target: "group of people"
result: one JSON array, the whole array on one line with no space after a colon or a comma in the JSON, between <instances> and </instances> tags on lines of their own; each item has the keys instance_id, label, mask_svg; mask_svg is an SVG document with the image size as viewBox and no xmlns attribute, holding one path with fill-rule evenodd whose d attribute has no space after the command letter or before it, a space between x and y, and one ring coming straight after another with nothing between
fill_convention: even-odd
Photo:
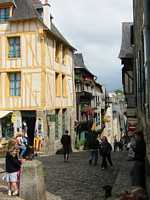
<instances>
[{"instance_id":1,"label":"group of people","mask_svg":"<svg viewBox=\"0 0 150 200\"><path fill-rule=\"evenodd\" d=\"M106 169L108 167L107 160L108 162L112 168L113 166L113 165L111 157L112 146L111 145L108 141L106 136L103 136L100 141L98 139L96 134L91 134L91 136L88 142L88 144L90 152L89 164L91 165L93 163L95 165L97 165L98 157L99 154L102 158L101 167L102 169Z\"/></svg>"}]
</instances>

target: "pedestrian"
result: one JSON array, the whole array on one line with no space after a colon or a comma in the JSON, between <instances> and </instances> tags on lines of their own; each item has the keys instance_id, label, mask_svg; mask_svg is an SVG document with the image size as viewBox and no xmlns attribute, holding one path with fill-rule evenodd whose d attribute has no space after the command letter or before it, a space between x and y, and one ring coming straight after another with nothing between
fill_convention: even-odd
<instances>
[{"instance_id":1,"label":"pedestrian","mask_svg":"<svg viewBox=\"0 0 150 200\"><path fill-rule=\"evenodd\" d=\"M16 140L18 148L19 148L20 152L19 151L20 158L25 158L25 157L27 150L28 142L27 137L23 136L25 135L19 134L16 136Z\"/></svg>"},{"instance_id":2,"label":"pedestrian","mask_svg":"<svg viewBox=\"0 0 150 200\"><path fill-rule=\"evenodd\" d=\"M90 153L89 162L90 166L92 163L93 161L95 166L97 165L98 157L99 142L97 138L97 135L93 133L91 133L91 135L88 146L89 146Z\"/></svg>"},{"instance_id":3,"label":"pedestrian","mask_svg":"<svg viewBox=\"0 0 150 200\"><path fill-rule=\"evenodd\" d=\"M130 172L131 178L131 182L132 186L139 186L143 188L145 188L145 164L146 150L146 146L143 133L142 131L137 131L135 134L135 147L133 148L134 154L135 152L134 158L134 162L132 170L131 168L131 174Z\"/></svg>"},{"instance_id":4,"label":"pedestrian","mask_svg":"<svg viewBox=\"0 0 150 200\"><path fill-rule=\"evenodd\" d=\"M64 162L68 161L69 160L69 156L71 148L71 139L70 135L67 134L69 133L68 130L65 130L65 133L62 135L61 142L63 146L64 156Z\"/></svg>"},{"instance_id":5,"label":"pedestrian","mask_svg":"<svg viewBox=\"0 0 150 200\"><path fill-rule=\"evenodd\" d=\"M107 160L112 168L113 166L113 165L111 157L112 146L111 145L108 141L106 136L104 136L103 135L102 140L100 147L100 155L102 156L102 160L101 167L102 169L106 169L108 165L107 164Z\"/></svg>"},{"instance_id":6,"label":"pedestrian","mask_svg":"<svg viewBox=\"0 0 150 200\"><path fill-rule=\"evenodd\" d=\"M19 181L21 180L18 180L18 176L20 171L21 166L21 162L18 158L18 149L16 147L16 140L12 139L8 142L8 147L5 160L6 162L6 176L5 178L8 185L8 195L11 196L15 196L19 194Z\"/></svg>"}]
</instances>

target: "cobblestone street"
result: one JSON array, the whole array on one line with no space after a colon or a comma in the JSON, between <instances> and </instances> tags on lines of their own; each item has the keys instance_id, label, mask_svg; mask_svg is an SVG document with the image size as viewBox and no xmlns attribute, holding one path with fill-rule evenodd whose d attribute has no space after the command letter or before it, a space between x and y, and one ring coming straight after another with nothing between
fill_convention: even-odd
<instances>
[{"instance_id":1,"label":"cobblestone street","mask_svg":"<svg viewBox=\"0 0 150 200\"><path fill-rule=\"evenodd\" d=\"M88 161L88 152L81 152L79 153L73 153L69 162L64 164L63 159L63 155L57 155L49 157L44 157L40 158L45 166L45 170L46 186L48 193L48 200L97 200L104 199L104 192L102 188L105 184L113 185L117 177L118 172L119 172L123 165L127 165L126 157L126 153L122 153L118 152L112 154L114 166L114 168L110 168L110 167L106 170L101 170L100 165L100 159L97 166L89 166Z\"/></svg>"}]
</instances>

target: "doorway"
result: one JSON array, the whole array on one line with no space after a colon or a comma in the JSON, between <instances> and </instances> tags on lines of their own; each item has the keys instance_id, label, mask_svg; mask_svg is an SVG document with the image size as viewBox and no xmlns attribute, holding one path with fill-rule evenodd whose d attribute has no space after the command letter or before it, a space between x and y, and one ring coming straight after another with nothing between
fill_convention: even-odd
<instances>
[{"instance_id":1,"label":"doorway","mask_svg":"<svg viewBox=\"0 0 150 200\"><path fill-rule=\"evenodd\" d=\"M26 123L27 129L27 134L29 142L29 145L32 146L33 146L34 142L35 125L36 123L36 111L23 111L21 112L23 125L25 123Z\"/></svg>"}]
</instances>

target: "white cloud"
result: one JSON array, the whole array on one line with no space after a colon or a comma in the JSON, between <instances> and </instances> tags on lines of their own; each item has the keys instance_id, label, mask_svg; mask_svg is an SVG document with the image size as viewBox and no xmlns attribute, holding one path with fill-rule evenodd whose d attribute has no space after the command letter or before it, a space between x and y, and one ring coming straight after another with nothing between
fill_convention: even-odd
<instances>
[{"instance_id":1,"label":"white cloud","mask_svg":"<svg viewBox=\"0 0 150 200\"><path fill-rule=\"evenodd\" d=\"M132 21L132 1L130 0L123 1L119 0L104 0L106 1L98 0L52 0L51 3L52 9L52 13L54 17L54 22L63 34L71 43L78 51L83 53L85 62L89 68L93 73L97 75L99 80L105 83L108 89L113 89L121 87L121 67L120 62L118 58L121 42L121 22L126 21Z\"/></svg>"}]
</instances>

